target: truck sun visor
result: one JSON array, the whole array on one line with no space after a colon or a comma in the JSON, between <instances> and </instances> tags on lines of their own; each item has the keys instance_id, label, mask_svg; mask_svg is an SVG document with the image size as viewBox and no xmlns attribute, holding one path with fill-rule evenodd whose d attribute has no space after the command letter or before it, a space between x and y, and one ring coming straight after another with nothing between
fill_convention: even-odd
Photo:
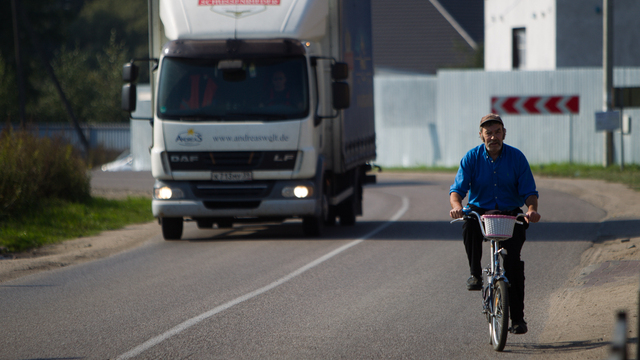
<instances>
[{"instance_id":1,"label":"truck sun visor","mask_svg":"<svg viewBox=\"0 0 640 360\"><path fill-rule=\"evenodd\" d=\"M237 40L233 41L233 46L229 46L229 41L213 40L181 40L171 41L166 44L163 49L163 55L173 57L198 58L205 58L223 55L236 59L240 57L262 55L294 56L305 55L305 49L303 45L300 41L289 39L277 39L275 40Z\"/></svg>"}]
</instances>

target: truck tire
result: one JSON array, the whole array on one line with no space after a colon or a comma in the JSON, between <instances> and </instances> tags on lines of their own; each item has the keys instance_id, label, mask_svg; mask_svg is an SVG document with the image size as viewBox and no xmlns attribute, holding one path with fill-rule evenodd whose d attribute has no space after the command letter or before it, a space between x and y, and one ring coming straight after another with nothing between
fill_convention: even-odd
<instances>
[{"instance_id":1,"label":"truck tire","mask_svg":"<svg viewBox=\"0 0 640 360\"><path fill-rule=\"evenodd\" d=\"M353 226L356 222L356 198L355 194L348 198L344 201L341 207L340 218L340 226Z\"/></svg>"},{"instance_id":2,"label":"truck tire","mask_svg":"<svg viewBox=\"0 0 640 360\"><path fill-rule=\"evenodd\" d=\"M161 218L162 233L165 240L180 240L183 230L183 218Z\"/></svg>"},{"instance_id":3,"label":"truck tire","mask_svg":"<svg viewBox=\"0 0 640 360\"><path fill-rule=\"evenodd\" d=\"M328 209L328 212L326 220L324 225L328 227L331 226L335 226L336 224L337 212L337 208L336 206L332 206L330 205Z\"/></svg>"},{"instance_id":4,"label":"truck tire","mask_svg":"<svg viewBox=\"0 0 640 360\"><path fill-rule=\"evenodd\" d=\"M324 183L321 190L322 195L321 200L322 202L320 206L320 214L317 216L311 216L303 217L303 232L305 236L312 237L316 237L321 235L324 229L325 223L329 221L328 219L329 211L329 205L328 196L326 193Z\"/></svg>"},{"instance_id":5,"label":"truck tire","mask_svg":"<svg viewBox=\"0 0 640 360\"><path fill-rule=\"evenodd\" d=\"M354 180L354 193L349 197L341 204L339 209L340 225L343 226L353 226L356 222L356 216L359 215L359 211L361 207L362 195L362 186L359 180L358 172L355 173Z\"/></svg>"}]
</instances>

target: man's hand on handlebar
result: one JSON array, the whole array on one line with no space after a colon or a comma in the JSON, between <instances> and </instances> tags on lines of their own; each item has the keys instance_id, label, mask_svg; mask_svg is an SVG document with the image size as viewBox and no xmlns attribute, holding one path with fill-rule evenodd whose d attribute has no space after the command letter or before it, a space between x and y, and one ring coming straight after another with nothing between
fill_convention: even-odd
<instances>
[{"instance_id":1,"label":"man's hand on handlebar","mask_svg":"<svg viewBox=\"0 0 640 360\"><path fill-rule=\"evenodd\" d=\"M526 221L529 223L535 223L537 222L541 219L541 215L536 211L531 210L526 213L525 221Z\"/></svg>"},{"instance_id":2,"label":"man's hand on handlebar","mask_svg":"<svg viewBox=\"0 0 640 360\"><path fill-rule=\"evenodd\" d=\"M459 194L455 192L451 192L450 195L450 204L452 209L450 210L450 214L451 218L455 219L462 218L464 214L462 210L463 210L462 201L462 196Z\"/></svg>"},{"instance_id":3,"label":"man's hand on handlebar","mask_svg":"<svg viewBox=\"0 0 640 360\"><path fill-rule=\"evenodd\" d=\"M450 210L450 217L454 219L462 218L464 214L463 212L463 208L461 207L457 207Z\"/></svg>"}]
</instances>

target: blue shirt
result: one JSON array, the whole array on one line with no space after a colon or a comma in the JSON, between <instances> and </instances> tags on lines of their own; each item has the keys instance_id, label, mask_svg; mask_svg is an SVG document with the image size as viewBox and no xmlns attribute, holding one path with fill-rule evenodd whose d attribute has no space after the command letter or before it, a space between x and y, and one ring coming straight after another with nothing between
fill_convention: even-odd
<instances>
[{"instance_id":1,"label":"blue shirt","mask_svg":"<svg viewBox=\"0 0 640 360\"><path fill-rule=\"evenodd\" d=\"M454 183L450 188L450 194L456 191L463 199L469 191L468 204L490 210L512 211L523 206L527 198L532 195L538 196L534 179L528 161L522 152L516 148L503 143L502 151L497 159L493 160L487 152L484 143L470 150L462 159Z\"/></svg>"}]
</instances>

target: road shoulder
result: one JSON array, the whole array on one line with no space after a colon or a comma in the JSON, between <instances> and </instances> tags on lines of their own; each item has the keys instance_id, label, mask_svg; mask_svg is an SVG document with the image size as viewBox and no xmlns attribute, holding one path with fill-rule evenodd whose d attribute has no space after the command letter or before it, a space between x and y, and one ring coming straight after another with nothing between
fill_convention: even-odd
<instances>
[{"instance_id":1,"label":"road shoulder","mask_svg":"<svg viewBox=\"0 0 640 360\"><path fill-rule=\"evenodd\" d=\"M156 221L149 223L130 225L122 229L103 232L95 236L85 237L66 241L57 244L45 246L26 253L18 253L0 261L0 283L40 272L78 264L107 257L136 247L160 234L161 230Z\"/></svg>"},{"instance_id":2,"label":"road shoulder","mask_svg":"<svg viewBox=\"0 0 640 360\"><path fill-rule=\"evenodd\" d=\"M570 359L606 359L609 354L609 347L613 332L616 313L621 310L627 312L627 339L637 339L638 309L640 278L640 237L612 236L605 234L600 241L595 243L582 254L580 264L572 270L563 287L550 296L549 303L549 316L539 340L539 347L542 351L541 358ZM633 219L637 220L640 215L640 194L621 184L613 184L598 180L557 179L542 178L537 180L539 187L556 190L571 194L605 211L606 215L602 222L614 226L617 221ZM628 346L629 358L635 358L637 346Z\"/></svg>"}]
</instances>

